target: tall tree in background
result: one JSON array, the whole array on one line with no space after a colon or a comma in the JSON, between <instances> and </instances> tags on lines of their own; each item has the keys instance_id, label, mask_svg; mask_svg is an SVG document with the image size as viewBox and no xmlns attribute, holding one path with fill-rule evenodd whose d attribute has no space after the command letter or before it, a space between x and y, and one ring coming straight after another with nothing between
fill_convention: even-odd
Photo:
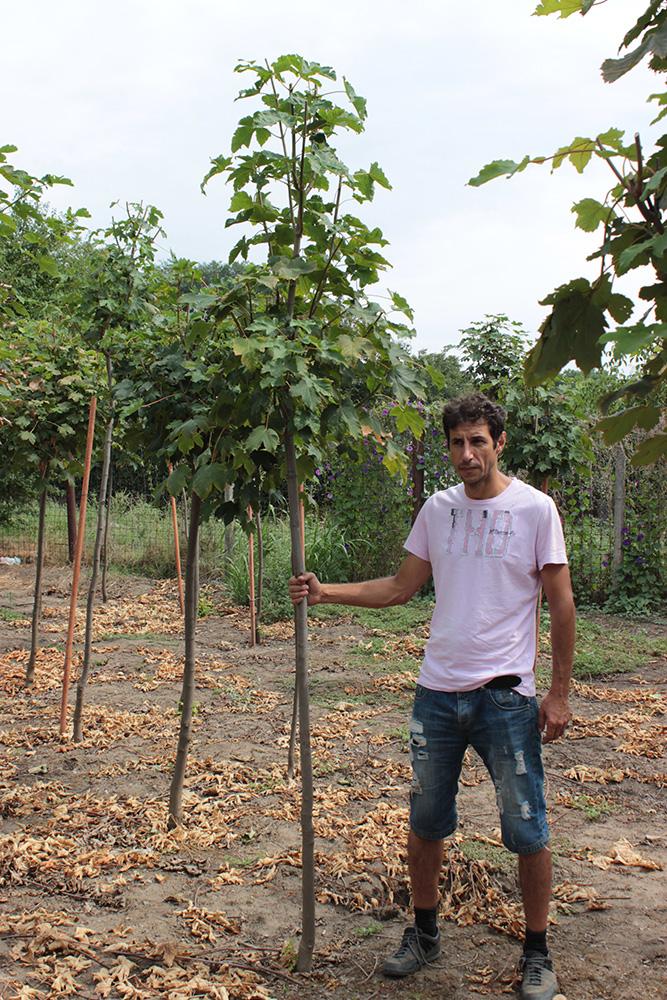
<instances>
[{"instance_id":1,"label":"tall tree in background","mask_svg":"<svg viewBox=\"0 0 667 1000\"><path fill-rule=\"evenodd\" d=\"M39 641L39 624L41 608L41 583L44 558L44 515L50 483L72 481L75 473L80 472L87 431L87 404L95 392L100 373L95 355L72 342L71 331L48 324L31 322L13 331L13 342L6 346L5 362L7 366L6 384L9 390L5 402L6 424L3 429L2 457L3 467L25 470L30 468L39 476L40 508L30 654L26 674L26 684L33 684Z\"/></svg>"},{"instance_id":2,"label":"tall tree in background","mask_svg":"<svg viewBox=\"0 0 667 1000\"><path fill-rule=\"evenodd\" d=\"M565 380L553 378L538 386L525 385L524 372L528 350L528 338L521 324L502 315L488 316L464 331L460 344L465 370L476 388L501 404L508 412L508 438L503 454L503 462L512 472L527 471L534 487L546 490L549 479L567 474L591 455L586 423L580 419L580 410L570 386Z\"/></svg>"},{"instance_id":3,"label":"tall tree in background","mask_svg":"<svg viewBox=\"0 0 667 1000\"><path fill-rule=\"evenodd\" d=\"M113 355L127 350L130 343L135 346L137 336L150 321L153 308L153 295L146 278L155 255L155 241L162 232L160 225L162 215L155 207L128 203L125 217L114 221L94 244L94 266L87 282L79 283L72 298L79 330L86 342L100 354L105 367L109 400L104 442L92 567L88 590L83 658L78 681L73 723L74 740L78 742L84 737L82 717L85 689L90 672L92 649L93 615L99 576L101 551L109 500L108 489L115 415Z\"/></svg>"}]
</instances>

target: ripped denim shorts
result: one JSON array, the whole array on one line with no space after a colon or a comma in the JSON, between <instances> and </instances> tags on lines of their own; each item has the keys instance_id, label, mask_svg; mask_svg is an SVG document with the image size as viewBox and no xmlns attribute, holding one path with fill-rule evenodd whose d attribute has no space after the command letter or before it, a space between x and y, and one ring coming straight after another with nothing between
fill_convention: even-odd
<instances>
[{"instance_id":1,"label":"ripped denim shorts","mask_svg":"<svg viewBox=\"0 0 667 1000\"><path fill-rule=\"evenodd\" d=\"M542 763L537 701L511 690L494 690L483 688L467 692L448 693L429 689L417 685L410 727L410 755L413 773L410 795L410 825L413 832L424 839L437 840L452 835L457 827L456 795L464 755L469 744L479 753L493 779L500 816L503 843L508 850L518 854L536 852L547 845L549 838L544 795L544 775Z\"/></svg>"}]
</instances>

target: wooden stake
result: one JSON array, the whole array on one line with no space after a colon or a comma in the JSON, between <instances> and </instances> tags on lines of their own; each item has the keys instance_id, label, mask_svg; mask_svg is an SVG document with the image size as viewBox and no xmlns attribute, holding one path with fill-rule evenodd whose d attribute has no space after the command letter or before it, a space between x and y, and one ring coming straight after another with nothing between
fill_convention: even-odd
<instances>
[{"instance_id":1,"label":"wooden stake","mask_svg":"<svg viewBox=\"0 0 667 1000\"><path fill-rule=\"evenodd\" d=\"M94 433L95 418L97 399L93 397L90 404L88 429L85 456L81 498L74 565L69 618L64 668L60 720L60 737L64 735L66 726L67 704L69 685L77 598L85 528L85 518Z\"/></svg>"}]
</instances>

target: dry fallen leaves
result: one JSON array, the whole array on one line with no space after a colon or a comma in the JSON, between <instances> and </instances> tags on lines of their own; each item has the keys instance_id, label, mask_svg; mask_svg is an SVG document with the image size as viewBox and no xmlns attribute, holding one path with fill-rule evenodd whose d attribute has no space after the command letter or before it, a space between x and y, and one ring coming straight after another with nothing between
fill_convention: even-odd
<instances>
[{"instance_id":1,"label":"dry fallen leaves","mask_svg":"<svg viewBox=\"0 0 667 1000\"><path fill-rule=\"evenodd\" d=\"M0 886L11 900L14 893L32 892L107 911L124 906L124 894L134 883L150 882L180 907L172 913L182 925L182 940L146 940L124 925L98 934L64 910L0 914L0 934L10 938L13 960L23 971L12 975L16 998L84 995L94 976L97 996L186 999L202 996L269 1000L271 977L284 970L284 955L239 954L242 917L170 895L169 877L183 873L214 890L239 885L259 890L300 869L299 850L266 848L256 832L284 822L298 827L300 804L299 783L286 777L281 749L272 765L234 759L234 741L213 754L192 749L185 792L185 824L168 831L165 802L153 796L75 791L63 781L50 781L39 752L57 747L57 707L37 707L15 697L4 717L0 743L7 752L30 755L29 780L16 778L16 765L7 759L0 764L0 813L9 824L0 836ZM313 725L313 752L318 775L315 804L317 899L363 913L398 912L410 898L405 853L407 759L387 755L387 744L402 742L387 734L386 718L391 702L363 706L351 699L319 714ZM90 754L94 778L163 770L171 761L178 722L176 707L157 707L147 702L130 712L121 705L92 705L85 710L85 738L79 749ZM177 634L182 626L172 586L162 586L143 598L119 601L95 618L97 657L117 651L104 637L119 631L139 637L133 660L122 669L106 667L97 674L148 693L179 682L183 658L140 636ZM443 916L461 925L485 924L519 938L524 924L516 892L506 890L491 861L469 858L456 842L449 847L443 885ZM665 697L647 689L620 692L580 685L582 697L613 703L620 711L573 722L571 738L612 738L619 752L649 760L663 752L667 729L653 721L665 711ZM266 690L227 661L209 659L199 667L201 687L215 688L220 708L251 728L260 716L274 727L274 749L287 743L287 697L283 691ZM665 776L638 773L621 767L578 765L567 773L576 780L615 784L630 777L658 784ZM375 676L345 694L410 691L415 681L415 669L406 662L405 669ZM35 694L54 691L61 683L62 650L46 649L39 653ZM559 906L598 909L606 905L590 887L563 883L553 891ZM0 656L0 686L11 696L21 689L27 655L24 650ZM593 864L661 868L620 840L602 857L586 855ZM384 651L394 659L419 657L424 636L418 634L386 642ZM505 992L512 984L487 968L471 973L471 990ZM461 781L469 786L486 780L486 774L470 755ZM279 640L291 638L293 626L282 623L264 631ZM231 609L227 616L244 635L249 627L245 614ZM63 615L47 614L48 631L62 632ZM472 833L473 839L498 846L496 840ZM240 846L245 839L254 849L244 854Z\"/></svg>"}]
</instances>

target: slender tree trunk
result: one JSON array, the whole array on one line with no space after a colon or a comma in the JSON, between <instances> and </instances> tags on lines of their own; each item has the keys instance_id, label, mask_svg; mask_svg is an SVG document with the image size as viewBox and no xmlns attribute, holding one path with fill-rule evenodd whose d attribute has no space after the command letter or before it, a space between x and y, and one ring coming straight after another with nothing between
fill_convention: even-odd
<instances>
[{"instance_id":1,"label":"slender tree trunk","mask_svg":"<svg viewBox=\"0 0 667 1000\"><path fill-rule=\"evenodd\" d=\"M76 702L73 717L73 742L82 742L82 718L85 688L90 671L94 604L100 566L100 560L108 495L107 488L110 464L114 419L113 403L106 429L96 530L93 553L93 561L87 599L83 662L77 686ZM108 362L109 378L111 382L110 366Z\"/></svg>"},{"instance_id":2,"label":"slender tree trunk","mask_svg":"<svg viewBox=\"0 0 667 1000\"><path fill-rule=\"evenodd\" d=\"M199 595L199 574L198 570L199 552L198 537L201 499L193 492L190 505L190 517L186 563L185 590L185 653L182 692L180 702L181 721L174 770L170 790L168 828L173 829L183 819L182 796L192 729L192 718L195 690L195 657L196 649L195 634L198 615Z\"/></svg>"},{"instance_id":3,"label":"slender tree trunk","mask_svg":"<svg viewBox=\"0 0 667 1000\"><path fill-rule=\"evenodd\" d=\"M261 514L259 508L256 515L257 531L257 577L256 600L256 643L261 644L261 632L260 628L262 608L263 582L263 571L264 567L263 554L263 546L262 523Z\"/></svg>"},{"instance_id":4,"label":"slender tree trunk","mask_svg":"<svg viewBox=\"0 0 667 1000\"><path fill-rule=\"evenodd\" d=\"M35 583L31 635L31 649L25 679L26 686L30 686L34 683L36 660L39 638L39 624L41 616L42 596L42 581L44 558L46 504L48 492L48 475L44 482L44 487L40 497Z\"/></svg>"},{"instance_id":5,"label":"slender tree trunk","mask_svg":"<svg viewBox=\"0 0 667 1000\"><path fill-rule=\"evenodd\" d=\"M424 502L424 461L423 463L425 445L423 433L420 439L413 437L412 446L411 479L412 477L412 507L411 522L413 525Z\"/></svg>"},{"instance_id":6,"label":"slender tree trunk","mask_svg":"<svg viewBox=\"0 0 667 1000\"><path fill-rule=\"evenodd\" d=\"M308 637L307 601L303 601L295 610L296 684L298 692L299 720L299 736L302 794L301 817L302 841L302 933L297 962L298 971L307 972L311 969L315 938L314 844L313 811L313 781L310 730L307 641ZM285 432L285 449L293 572L296 576L305 571L301 535L301 521L295 447L293 433Z\"/></svg>"},{"instance_id":7,"label":"slender tree trunk","mask_svg":"<svg viewBox=\"0 0 667 1000\"><path fill-rule=\"evenodd\" d=\"M616 585L619 571L623 560L623 529L625 525L626 462L626 456L622 443L618 442L614 448L614 486L613 519L614 540L612 564L612 586Z\"/></svg>"},{"instance_id":8,"label":"slender tree trunk","mask_svg":"<svg viewBox=\"0 0 667 1000\"><path fill-rule=\"evenodd\" d=\"M77 513L76 508L75 485L67 483L66 488L66 499L68 532L68 544L69 562L73 563L75 558L77 531Z\"/></svg>"},{"instance_id":9,"label":"slender tree trunk","mask_svg":"<svg viewBox=\"0 0 667 1000\"><path fill-rule=\"evenodd\" d=\"M88 488L93 445L97 399L93 397L90 404L81 498L77 532L77 543L73 571L72 588L70 598L70 609L66 641L59 727L60 736L64 736L66 727L70 674L73 650L76 611L81 564L85 534L85 524Z\"/></svg>"},{"instance_id":10,"label":"slender tree trunk","mask_svg":"<svg viewBox=\"0 0 667 1000\"><path fill-rule=\"evenodd\" d=\"M181 614L185 612L183 589L183 582L181 568L180 545L178 527L177 506L175 497L171 496L170 500L172 512L175 560L177 576L179 599ZM171 461L169 464L169 474L174 470Z\"/></svg>"},{"instance_id":11,"label":"slender tree trunk","mask_svg":"<svg viewBox=\"0 0 667 1000\"><path fill-rule=\"evenodd\" d=\"M188 539L188 521L189 519L187 494L184 488L182 494L183 517L184 519L184 536L187 545Z\"/></svg>"},{"instance_id":12,"label":"slender tree trunk","mask_svg":"<svg viewBox=\"0 0 667 1000\"><path fill-rule=\"evenodd\" d=\"M254 537L251 531L248 537L248 563L249 585L249 600L251 643L252 648L256 645L256 608L255 585L254 546ZM248 516L252 521L252 509L248 504Z\"/></svg>"},{"instance_id":13,"label":"slender tree trunk","mask_svg":"<svg viewBox=\"0 0 667 1000\"><path fill-rule=\"evenodd\" d=\"M224 565L226 575L233 558L234 528L233 521L225 528L224 539ZM224 489L224 498L227 503L233 500L234 489L233 485L227 484Z\"/></svg>"},{"instance_id":14,"label":"slender tree trunk","mask_svg":"<svg viewBox=\"0 0 667 1000\"><path fill-rule=\"evenodd\" d=\"M109 478L107 492L107 500L105 512L105 521L102 554L102 570L101 587L102 601L106 604L108 600L107 587L107 573L109 558L109 539L110 517L110 510L113 493L113 461L111 455L109 470Z\"/></svg>"}]
</instances>

